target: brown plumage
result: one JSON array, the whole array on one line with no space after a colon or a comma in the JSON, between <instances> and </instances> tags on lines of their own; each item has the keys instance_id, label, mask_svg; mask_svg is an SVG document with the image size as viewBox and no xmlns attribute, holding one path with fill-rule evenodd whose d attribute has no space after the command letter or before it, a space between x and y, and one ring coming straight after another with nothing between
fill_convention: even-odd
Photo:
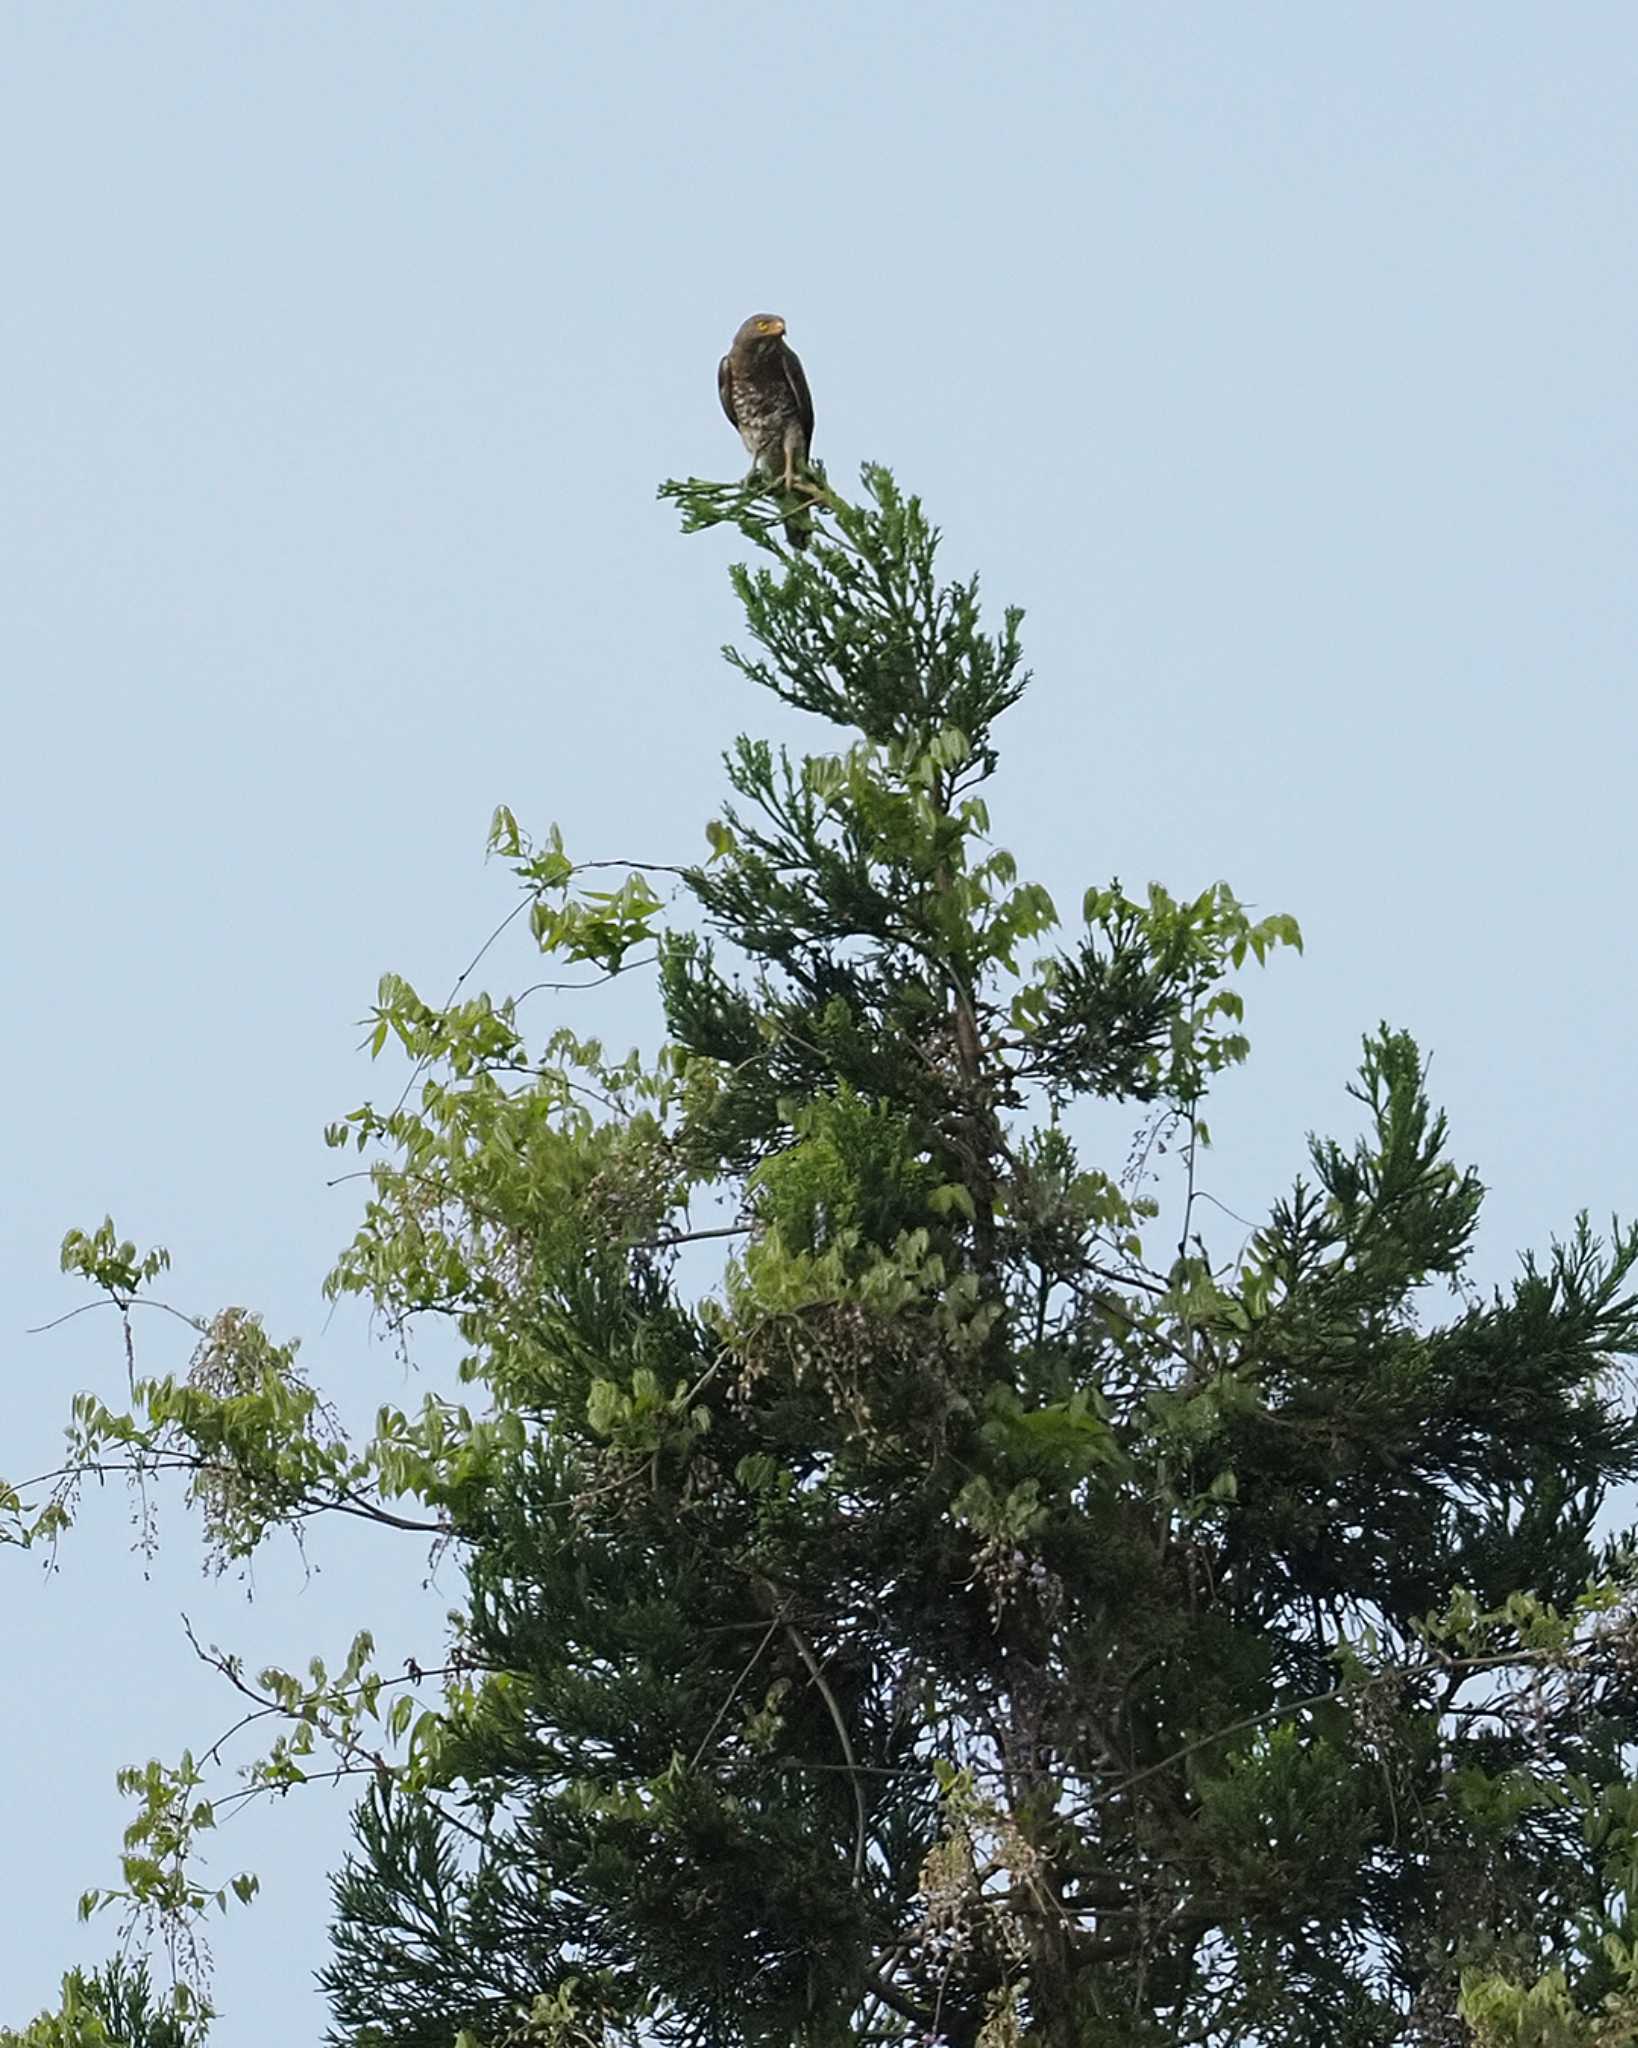
<instances>
[{"instance_id":1,"label":"brown plumage","mask_svg":"<svg viewBox=\"0 0 1638 2048\"><path fill-rule=\"evenodd\" d=\"M785 323L781 316L754 315L743 323L718 368L718 388L723 408L753 459L752 475L778 479L785 493L794 492L797 472L807 465L814 427L813 403L799 359L784 341ZM790 517L784 526L788 542L797 550L807 545L806 521Z\"/></svg>"}]
</instances>

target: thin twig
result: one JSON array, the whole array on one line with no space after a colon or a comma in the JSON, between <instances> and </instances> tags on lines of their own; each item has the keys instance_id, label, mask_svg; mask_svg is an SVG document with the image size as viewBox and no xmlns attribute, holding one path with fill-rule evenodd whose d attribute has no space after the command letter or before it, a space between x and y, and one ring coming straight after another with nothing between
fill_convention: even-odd
<instances>
[{"instance_id":1,"label":"thin twig","mask_svg":"<svg viewBox=\"0 0 1638 2048\"><path fill-rule=\"evenodd\" d=\"M1200 1750L1240 1733L1247 1733L1343 1697L1349 1687L1346 1681L1325 1691L1278 1704L1270 1709L1242 1718L1190 1741L1164 1758L1141 1769L1108 1790L1086 1801L1079 1812L1101 1807L1125 1796L1133 1787L1152 1776L1172 1768ZM1519 1666L1538 1670L1550 1661L1554 1653L1522 1648L1486 1656L1452 1657L1440 1654L1418 1665L1398 1668L1394 1674L1405 1681L1439 1672L1459 1671L1467 1675Z\"/></svg>"},{"instance_id":2,"label":"thin twig","mask_svg":"<svg viewBox=\"0 0 1638 2048\"><path fill-rule=\"evenodd\" d=\"M144 1297L123 1298L110 1295L81 1305L37 1326L26 1326L24 1333L29 1335L47 1333L87 1312L108 1308L117 1308L123 1313L132 1308L142 1308L160 1310L171 1315L199 1334L204 1334L207 1326L204 1322L187 1314L168 1303Z\"/></svg>"},{"instance_id":3,"label":"thin twig","mask_svg":"<svg viewBox=\"0 0 1638 2048\"><path fill-rule=\"evenodd\" d=\"M763 1654L780 1625L780 1617L776 1616L768 1625L759 1643L735 1679L690 1761L690 1771L698 1767L700 1760L738 1692Z\"/></svg>"},{"instance_id":4,"label":"thin twig","mask_svg":"<svg viewBox=\"0 0 1638 2048\"><path fill-rule=\"evenodd\" d=\"M813 1652L799 1631L788 1621L783 1625L807 1668L829 1711L837 1732L850 1777L856 1809L857 1824L853 1874L855 1889L861 1883L867 1830L867 1811L857 1764L846 1724L834 1695Z\"/></svg>"},{"instance_id":5,"label":"thin twig","mask_svg":"<svg viewBox=\"0 0 1638 2048\"><path fill-rule=\"evenodd\" d=\"M448 1011L462 987L493 945L522 912L537 899L531 894L523 897L494 928L456 979L442 1007L443 1012ZM423 1054L416 1062L407 1080L393 1113L401 1111L415 1082L431 1061L432 1054Z\"/></svg>"},{"instance_id":6,"label":"thin twig","mask_svg":"<svg viewBox=\"0 0 1638 2048\"><path fill-rule=\"evenodd\" d=\"M624 962L590 980L578 982L558 981L541 981L525 987L512 998L514 1004L519 1004L537 992L576 992L597 988L636 968L653 965L658 955L645 955Z\"/></svg>"},{"instance_id":7,"label":"thin twig","mask_svg":"<svg viewBox=\"0 0 1638 2048\"><path fill-rule=\"evenodd\" d=\"M717 1227L678 1233L655 1239L633 1241L628 1248L632 1250L660 1249L687 1243L732 1237L749 1234L753 1226L745 1224L741 1225Z\"/></svg>"},{"instance_id":8,"label":"thin twig","mask_svg":"<svg viewBox=\"0 0 1638 2048\"><path fill-rule=\"evenodd\" d=\"M1196 1193L1196 1198L1210 1203L1231 1219L1253 1233L1261 1229L1262 1225L1242 1216L1207 1190L1199 1189Z\"/></svg>"}]
</instances>

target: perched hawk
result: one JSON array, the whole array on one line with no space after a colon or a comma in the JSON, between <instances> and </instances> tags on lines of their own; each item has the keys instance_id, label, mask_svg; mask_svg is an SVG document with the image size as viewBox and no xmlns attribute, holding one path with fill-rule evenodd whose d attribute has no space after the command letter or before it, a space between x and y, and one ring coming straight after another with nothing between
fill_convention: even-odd
<instances>
[{"instance_id":1,"label":"perched hawk","mask_svg":"<svg viewBox=\"0 0 1638 2048\"><path fill-rule=\"evenodd\" d=\"M754 315L742 324L718 370L718 388L723 408L753 459L752 473L779 479L785 491L793 491L796 472L807 464L814 426L813 405L801 363L784 341L785 321L777 315ZM794 549L807 546L806 521L791 517L785 524L786 539Z\"/></svg>"}]
</instances>

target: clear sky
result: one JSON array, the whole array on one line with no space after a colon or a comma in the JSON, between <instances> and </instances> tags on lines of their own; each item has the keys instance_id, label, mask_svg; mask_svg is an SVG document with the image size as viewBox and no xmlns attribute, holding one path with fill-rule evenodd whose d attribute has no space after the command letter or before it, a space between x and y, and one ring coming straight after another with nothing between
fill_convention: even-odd
<instances>
[{"instance_id":1,"label":"clear sky","mask_svg":"<svg viewBox=\"0 0 1638 2048\"><path fill-rule=\"evenodd\" d=\"M3 1036L0 1471L49 1465L72 1391L123 1387L117 1330L97 1316L23 1335L82 1298L54 1275L62 1230L102 1217L173 1249L179 1305L258 1307L356 1414L416 1389L358 1317L326 1318L318 1284L356 1209L319 1132L372 1087L355 1024L387 966L440 993L511 899L480 853L492 804L563 825L571 853L672 861L698 853L736 730L796 732L715 656L735 627L723 536L682 541L653 490L667 474L739 475L744 455L716 406L714 363L747 312L782 311L816 393L817 450L843 488L864 457L888 461L946 527L949 565L1024 606L1035 688L1004 728L997 834L1069 904L1090 880L1232 881L1246 899L1299 916L1310 946L1250 989L1253 1063L1216 1104L1216 1192L1250 1213L1290 1180L1309 1127L1352 1128L1341 1092L1363 1031L1384 1016L1430 1044L1458 1146L1494 1188L1479 1270L1498 1279L1578 1209L1634 1208L1633 878L1638 519L1638 8L1619 4L1177 4L484 4L14 0L0 12L0 621ZM75 1927L78 1891L114 1876L118 1763L204 1745L232 1718L217 1681L190 1663L178 1615L255 1662L340 1654L358 1624L430 1662L458 1573L429 1589L414 1540L315 1534L312 1577L274 1557L245 1585L202 1583L180 1512L147 1574L114 1492L92 1505L55 1578L0 1556L0 1809L7 1852L0 2020L19 2022L113 1931ZM318 1794L227 1828L219 1868L259 1867L265 1892L218 1940L222 2048L317 2040L326 1898L345 1802ZM180 1367L186 1334L159 1316L140 1330L145 1368ZM598 1018L618 1040L652 1028L637 997Z\"/></svg>"}]
</instances>

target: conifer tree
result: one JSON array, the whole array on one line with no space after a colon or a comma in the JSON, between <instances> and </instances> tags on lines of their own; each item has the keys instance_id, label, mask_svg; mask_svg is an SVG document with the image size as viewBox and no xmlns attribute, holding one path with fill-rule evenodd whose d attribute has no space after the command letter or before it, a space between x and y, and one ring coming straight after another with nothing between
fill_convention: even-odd
<instances>
[{"instance_id":1,"label":"conifer tree","mask_svg":"<svg viewBox=\"0 0 1638 2048\"><path fill-rule=\"evenodd\" d=\"M334 1508L457 1545L467 1585L433 1709L393 1696L361 1637L338 1675L224 1672L290 1720L255 1782L298 1783L323 1737L369 1784L335 1893L331 2040L348 2048L941 2043L950 2048L1365 2048L1467 2041L1603 2048L1634 2038L1638 1799L1623 1750L1638 1734L1633 1547L1600 1535L1613 1488L1638 1471L1638 1429L1622 1369L1638 1347L1637 1232L1576 1224L1506 1290L1483 1296L1466 1278L1483 1188L1452 1156L1413 1040L1386 1025L1365 1039L1348 1140L1313 1139L1304 1171L1246 1242L1214 1249L1198 1192L1212 1080L1247 1056L1238 972L1298 938L1288 917L1253 918L1229 889L1093 886L1068 920L991 835L1001 721L1026 685L1016 612L986 628L975 583L939 581L936 531L880 469L856 506L820 489L809 549L789 555L762 500L697 482L666 487L690 529L736 525L763 555L733 575L749 634L735 667L830 732L805 756L742 738L726 758L730 797L670 910L636 869L610 884L497 812L492 845L515 868L541 949L600 974L652 973L666 1026L657 1052L620 1058L510 998L431 1003L388 976L373 1040L408 1050L417 1084L393 1110L359 1109L331 1134L369 1154L373 1191L333 1282L406 1331L428 1318L458 1330L472 1408L434 1399L348 1445L282 1348L236 1311L205 1325L188 1375L139 1384L132 1414L79 1404L74 1469L178 1467L224 1555ZM132 1779L167 1858L142 1861L130 1896L188 1914L210 1899L186 1874L197 1770ZM108 1227L71 1237L64 1259L121 1304L158 1272ZM1092 1149L1114 1110L1138 1139L1130 1157ZM73 1506L61 1492L28 1528L54 1534Z\"/></svg>"},{"instance_id":2,"label":"conifer tree","mask_svg":"<svg viewBox=\"0 0 1638 2048\"><path fill-rule=\"evenodd\" d=\"M990 836L999 721L1025 688L1016 612L986 633L974 584L941 584L922 508L876 469L804 557L734 572L754 651L728 656L747 677L835 730L831 749L801 758L741 739L710 861L684 877L698 916L658 940L668 1048L648 1069L561 1039L522 1090L495 1075L530 1058L508 1014L495 1053L466 1073L440 1019L417 1050L454 1056L458 1074L430 1111L383 1133L401 1150L342 1276L402 1317L453 1311L479 1374L524 1427L516 1458L464 1515L472 1586L460 1651L484 1677L449 1723L442 1769L463 1792L464 1835L386 1783L367 1801L336 1899L336 2040L431 2048L451 2037L773 2043L916 2039L968 2044L1379 2043L1452 2028L1462 1970L1481 2005L1568 1962L1586 2010L1630 1980L1629 1957L1576 1949L1627 1873L1632 1812L1619 1746L1634 1733L1626 1555L1599 1557L1593 1520L1638 1447L1610 1370L1634 1345L1630 1232L1604 1251L1582 1224L1510 1292L1430 1320L1427 1289L1461 1283L1483 1191L1451 1158L1411 1039L1386 1028L1365 1042L1356 1142L1314 1142L1308 1169L1238 1258L1214 1264L1187 1193L1176 1252L1153 1256L1154 1202L1078 1142L1086 1100L1118 1104L1194 1166L1212 1077L1246 1054L1234 970L1298 936L1288 918L1252 919L1223 884L1182 896L1091 888L1072 933ZM742 499L692 485L673 490L689 526L763 521ZM719 1285L699 1285L686 1243L719 1227L742 1231ZM556 872L502 819L500 835L531 885Z\"/></svg>"}]
</instances>

